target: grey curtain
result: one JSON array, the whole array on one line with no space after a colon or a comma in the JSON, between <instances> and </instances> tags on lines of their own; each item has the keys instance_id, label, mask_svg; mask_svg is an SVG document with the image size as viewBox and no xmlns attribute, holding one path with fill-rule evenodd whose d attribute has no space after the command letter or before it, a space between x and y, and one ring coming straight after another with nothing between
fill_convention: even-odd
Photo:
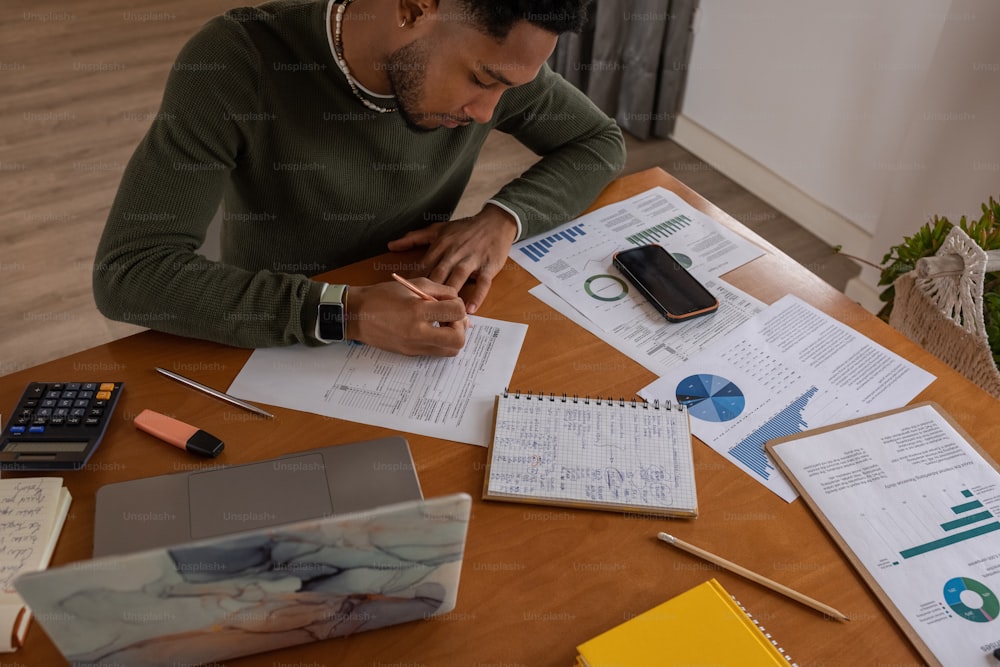
<instances>
[{"instance_id":1,"label":"grey curtain","mask_svg":"<svg viewBox=\"0 0 1000 667\"><path fill-rule=\"evenodd\" d=\"M691 26L698 0L594 0L588 25L582 33L562 35L550 61L551 66L586 94L604 111L615 118L621 127L640 139L656 136L666 138L672 131L681 102L692 40Z\"/></svg>"}]
</instances>

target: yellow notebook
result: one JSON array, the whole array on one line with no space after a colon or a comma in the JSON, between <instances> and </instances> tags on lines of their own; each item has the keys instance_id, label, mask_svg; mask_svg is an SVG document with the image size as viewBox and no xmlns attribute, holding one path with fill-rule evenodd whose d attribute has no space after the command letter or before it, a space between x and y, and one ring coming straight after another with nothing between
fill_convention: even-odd
<instances>
[{"instance_id":1,"label":"yellow notebook","mask_svg":"<svg viewBox=\"0 0 1000 667\"><path fill-rule=\"evenodd\" d=\"M578 646L578 665L585 667L661 667L666 664L705 664L741 667L789 667L793 664L747 613L715 579L711 579L665 602Z\"/></svg>"}]
</instances>

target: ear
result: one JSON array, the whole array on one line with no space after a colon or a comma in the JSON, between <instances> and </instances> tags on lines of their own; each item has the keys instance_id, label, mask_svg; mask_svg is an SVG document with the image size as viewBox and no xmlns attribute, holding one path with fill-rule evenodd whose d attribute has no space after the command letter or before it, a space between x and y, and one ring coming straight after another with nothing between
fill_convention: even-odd
<instances>
[{"instance_id":1,"label":"ear","mask_svg":"<svg viewBox=\"0 0 1000 667\"><path fill-rule=\"evenodd\" d=\"M414 25L419 21L423 22L430 16L439 11L439 0L397 0L396 5L396 25L402 28Z\"/></svg>"}]
</instances>

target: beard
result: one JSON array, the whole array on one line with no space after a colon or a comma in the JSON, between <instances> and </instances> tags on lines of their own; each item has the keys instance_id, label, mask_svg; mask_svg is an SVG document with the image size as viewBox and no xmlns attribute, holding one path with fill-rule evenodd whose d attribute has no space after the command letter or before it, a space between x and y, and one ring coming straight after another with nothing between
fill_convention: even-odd
<instances>
[{"instance_id":1,"label":"beard","mask_svg":"<svg viewBox=\"0 0 1000 667\"><path fill-rule=\"evenodd\" d=\"M432 48L425 37L406 44L390 54L386 63L389 82L396 99L397 111L409 129L419 133L427 133L440 127L435 121L454 118L446 113L432 113L419 111L424 95L428 59ZM426 126L429 121L432 125Z\"/></svg>"}]
</instances>

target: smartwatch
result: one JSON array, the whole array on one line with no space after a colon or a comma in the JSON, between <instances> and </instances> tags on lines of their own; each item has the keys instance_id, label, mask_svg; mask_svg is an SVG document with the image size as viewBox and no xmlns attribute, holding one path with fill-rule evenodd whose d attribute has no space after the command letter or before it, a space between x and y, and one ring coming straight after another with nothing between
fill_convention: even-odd
<instances>
[{"instance_id":1,"label":"smartwatch","mask_svg":"<svg viewBox=\"0 0 1000 667\"><path fill-rule=\"evenodd\" d=\"M345 305L348 293L348 286L326 284L321 295L318 309L315 336L318 340L324 343L342 342L346 340Z\"/></svg>"}]
</instances>

